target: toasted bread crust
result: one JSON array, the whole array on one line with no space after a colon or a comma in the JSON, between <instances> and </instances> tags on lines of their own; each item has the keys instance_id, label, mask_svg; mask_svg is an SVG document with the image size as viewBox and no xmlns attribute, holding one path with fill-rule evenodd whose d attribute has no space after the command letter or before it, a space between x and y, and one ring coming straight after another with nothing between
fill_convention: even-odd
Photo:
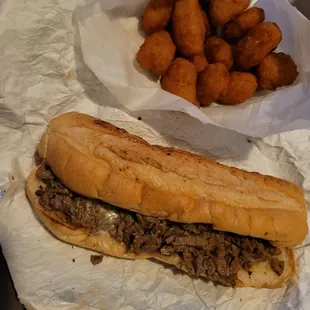
<instances>
[{"instance_id":1,"label":"toasted bread crust","mask_svg":"<svg viewBox=\"0 0 310 310\"><path fill-rule=\"evenodd\" d=\"M58 178L70 189L87 197L100 199L119 207L132 210L143 214L186 223L211 223L215 229L266 239L271 241L278 246L293 246L302 242L307 234L307 217L303 192L297 185L269 176L261 175L222 165L210 159L184 151L158 146L151 145L142 139L99 119L71 111L52 120L40 142L38 149L40 156L45 159Z\"/></svg>"}]
</instances>

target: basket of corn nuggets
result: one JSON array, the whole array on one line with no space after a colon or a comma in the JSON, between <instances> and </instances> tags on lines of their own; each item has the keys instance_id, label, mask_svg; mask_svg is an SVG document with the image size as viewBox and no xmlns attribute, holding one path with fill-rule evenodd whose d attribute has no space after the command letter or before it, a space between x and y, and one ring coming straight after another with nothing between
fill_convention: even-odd
<instances>
[{"instance_id":1,"label":"basket of corn nuggets","mask_svg":"<svg viewBox=\"0 0 310 310\"><path fill-rule=\"evenodd\" d=\"M226 105L237 105L243 103L254 95L255 91L261 89L272 90L293 84L298 75L297 67L293 59L288 54L274 52L282 39L282 32L276 23L265 20L265 14L264 9L256 7L249 8L250 0L212 0L208 1L190 0L150 0L145 9L142 16L142 26L147 36L137 54L137 60L142 69L148 70L155 75L161 76L161 85L163 89L185 99L198 107L205 106L215 103Z\"/></svg>"},{"instance_id":2,"label":"basket of corn nuggets","mask_svg":"<svg viewBox=\"0 0 310 310\"><path fill-rule=\"evenodd\" d=\"M118 100L130 110L158 110L181 111L194 117L204 123L209 123L253 136L263 137L271 134L305 127L306 122L298 122L299 118L310 120L310 49L305 39L310 31L310 23L285 0L261 0L257 1L243 0L136 0L129 3L121 0L114 5L105 0L99 1L101 13L90 18L93 29L85 23L80 29L83 55L86 63Z\"/></svg>"}]
</instances>

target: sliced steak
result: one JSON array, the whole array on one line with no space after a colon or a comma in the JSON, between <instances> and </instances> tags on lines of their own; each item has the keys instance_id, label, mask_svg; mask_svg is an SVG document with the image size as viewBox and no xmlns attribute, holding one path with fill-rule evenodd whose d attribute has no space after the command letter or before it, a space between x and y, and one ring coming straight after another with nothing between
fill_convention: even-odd
<instances>
[{"instance_id":1,"label":"sliced steak","mask_svg":"<svg viewBox=\"0 0 310 310\"><path fill-rule=\"evenodd\" d=\"M238 272L242 268L248 271L250 276L253 264L257 262L269 261L271 268L278 275L282 275L285 263L276 257L281 254L281 250L276 248L264 240L214 230L211 224L183 224L139 214L118 208L98 200L83 197L69 190L59 181L49 168L40 167L36 176L46 184L45 188L41 187L36 191L40 205L48 210L52 210L75 227L82 227L88 229L90 234L100 231L108 231L112 238L126 245L128 251L136 253L146 252L151 253L159 253L167 256L178 255L181 263L179 267L186 270L192 276L203 276L213 281L224 285L235 286Z\"/></svg>"}]
</instances>

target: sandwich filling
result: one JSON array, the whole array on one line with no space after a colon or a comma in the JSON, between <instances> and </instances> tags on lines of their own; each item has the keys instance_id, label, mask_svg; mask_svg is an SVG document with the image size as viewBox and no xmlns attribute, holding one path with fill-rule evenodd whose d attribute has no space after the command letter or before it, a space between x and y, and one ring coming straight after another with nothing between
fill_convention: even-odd
<instances>
[{"instance_id":1,"label":"sandwich filling","mask_svg":"<svg viewBox=\"0 0 310 310\"><path fill-rule=\"evenodd\" d=\"M156 253L169 256L178 254L180 261L180 267L186 270L191 276L202 276L217 283L230 286L235 286L239 269L245 269L251 277L251 269L254 263L268 261L273 271L280 276L284 269L284 262L276 258L281 254L281 250L275 247L269 242L265 240L214 230L212 225L199 223L189 224L178 223L144 215L118 208L99 200L86 198L73 192L61 183L49 168L43 165L37 171L37 176L46 186L40 186L36 192L41 206L48 211L53 211L63 221L76 228L84 228L91 234L103 231L108 232L112 238L124 244L128 251L135 253Z\"/></svg>"}]
</instances>

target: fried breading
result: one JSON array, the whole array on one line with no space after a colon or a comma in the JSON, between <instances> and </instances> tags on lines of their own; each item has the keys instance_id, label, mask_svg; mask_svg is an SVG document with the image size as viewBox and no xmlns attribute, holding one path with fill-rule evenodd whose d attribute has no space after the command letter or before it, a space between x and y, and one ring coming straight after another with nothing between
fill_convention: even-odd
<instances>
[{"instance_id":1,"label":"fried breading","mask_svg":"<svg viewBox=\"0 0 310 310\"><path fill-rule=\"evenodd\" d=\"M243 72L232 72L230 75L228 87L225 95L220 97L220 103L227 105L236 105L240 104L244 102L248 99L252 97L257 88L257 80L254 74Z\"/></svg>"},{"instance_id":2,"label":"fried breading","mask_svg":"<svg viewBox=\"0 0 310 310\"><path fill-rule=\"evenodd\" d=\"M174 57L176 50L176 48L171 37L169 33L163 30L151 35L147 37L143 44L141 46L137 54L137 60L140 66L144 69L148 70L152 73L156 75L161 75L165 73L168 69Z\"/></svg>"},{"instance_id":3,"label":"fried breading","mask_svg":"<svg viewBox=\"0 0 310 310\"><path fill-rule=\"evenodd\" d=\"M205 70L201 72L198 76L197 87L197 96L200 103L205 106L209 105L213 102L217 102L220 98L220 97L225 95L229 82L229 73L227 68L224 64L218 63L216 64L209 64Z\"/></svg>"},{"instance_id":4,"label":"fried breading","mask_svg":"<svg viewBox=\"0 0 310 310\"><path fill-rule=\"evenodd\" d=\"M232 21L226 24L224 27L223 36L228 40L234 40L242 38L243 36L247 34L249 30L250 30L265 20L265 14L263 9L254 7L247 10L238 16Z\"/></svg>"},{"instance_id":5,"label":"fried breading","mask_svg":"<svg viewBox=\"0 0 310 310\"><path fill-rule=\"evenodd\" d=\"M278 26L274 23L267 22L263 22L252 29L237 45L235 52L235 60L242 70L247 70L259 64L272 50L276 48L282 39L282 35L280 30Z\"/></svg>"},{"instance_id":6,"label":"fried breading","mask_svg":"<svg viewBox=\"0 0 310 310\"><path fill-rule=\"evenodd\" d=\"M296 79L298 75L298 72L296 64L290 56L284 53L277 53L273 52L266 56L260 63L257 69L257 73L259 88L263 89L274 90L279 87L291 85Z\"/></svg>"},{"instance_id":7,"label":"fried breading","mask_svg":"<svg viewBox=\"0 0 310 310\"><path fill-rule=\"evenodd\" d=\"M173 38L176 45L181 54L187 57L202 54L204 50L204 42L206 33L206 29L205 22L201 9L199 5L198 0L178 0L175 4L175 8L172 17Z\"/></svg>"},{"instance_id":8,"label":"fried breading","mask_svg":"<svg viewBox=\"0 0 310 310\"><path fill-rule=\"evenodd\" d=\"M209 10L209 14L211 21L215 26L219 26L223 25L243 12L249 6L250 2L250 0L211 0L210 3Z\"/></svg>"},{"instance_id":9,"label":"fried breading","mask_svg":"<svg viewBox=\"0 0 310 310\"><path fill-rule=\"evenodd\" d=\"M232 67L233 63L233 51L232 46L222 39L214 36L208 39L207 40L205 44L205 52L207 59L209 63L221 63L227 66L228 70Z\"/></svg>"},{"instance_id":10,"label":"fried breading","mask_svg":"<svg viewBox=\"0 0 310 310\"><path fill-rule=\"evenodd\" d=\"M173 10L174 6L175 0L151 0L146 7L144 13L142 17L142 25L145 31L149 34L156 32L163 29L167 26L172 15Z\"/></svg>"},{"instance_id":11,"label":"fried breading","mask_svg":"<svg viewBox=\"0 0 310 310\"><path fill-rule=\"evenodd\" d=\"M162 88L167 91L174 94L187 100L193 104L199 107L199 103L197 100L196 90L197 74L194 64L188 60L183 58L177 58L173 60L173 61L167 72L162 76L161 81Z\"/></svg>"},{"instance_id":12,"label":"fried breading","mask_svg":"<svg viewBox=\"0 0 310 310\"><path fill-rule=\"evenodd\" d=\"M201 55L195 55L189 58L189 59L195 66L196 70L198 73L202 71L207 67L208 63L208 62L204 54L199 54Z\"/></svg>"}]
</instances>

